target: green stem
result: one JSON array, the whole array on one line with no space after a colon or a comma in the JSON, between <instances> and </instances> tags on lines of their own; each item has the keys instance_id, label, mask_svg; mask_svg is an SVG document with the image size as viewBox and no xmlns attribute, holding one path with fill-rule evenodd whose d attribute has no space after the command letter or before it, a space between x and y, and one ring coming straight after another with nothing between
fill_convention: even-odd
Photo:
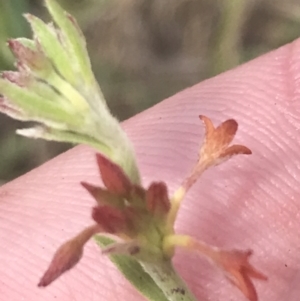
<instances>
[{"instance_id":1,"label":"green stem","mask_svg":"<svg viewBox=\"0 0 300 301\"><path fill-rule=\"evenodd\" d=\"M182 279L178 275L174 269L173 265L172 265L171 261L163 261L156 263L151 263L139 262L143 268L151 277L163 292L169 301L197 301L196 297L191 293L186 285Z\"/></svg>"}]
</instances>

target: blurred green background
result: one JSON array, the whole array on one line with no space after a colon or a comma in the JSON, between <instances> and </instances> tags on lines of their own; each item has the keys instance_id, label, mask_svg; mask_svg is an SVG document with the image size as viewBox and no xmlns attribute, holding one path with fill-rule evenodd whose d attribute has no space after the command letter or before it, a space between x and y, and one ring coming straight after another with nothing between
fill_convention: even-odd
<instances>
[{"instance_id":1,"label":"blurred green background","mask_svg":"<svg viewBox=\"0 0 300 301\"><path fill-rule=\"evenodd\" d=\"M143 110L185 88L293 40L300 36L300 1L293 0L139 0L56 0L76 17L86 36L94 71L114 115L123 120ZM26 172L70 147L71 146L20 137L15 135L15 129L25 126L2 115L0 119L0 185ZM21 15L27 11L47 20L49 19L41 0L0 0L0 70L13 69L13 58L4 42L10 37L31 36L30 28Z\"/></svg>"}]
</instances>

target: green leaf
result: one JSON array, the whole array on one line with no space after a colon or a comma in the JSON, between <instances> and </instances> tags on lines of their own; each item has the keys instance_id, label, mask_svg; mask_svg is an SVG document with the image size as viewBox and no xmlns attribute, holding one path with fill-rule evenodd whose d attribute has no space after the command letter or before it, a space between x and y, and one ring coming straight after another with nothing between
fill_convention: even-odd
<instances>
[{"instance_id":1,"label":"green leaf","mask_svg":"<svg viewBox=\"0 0 300 301\"><path fill-rule=\"evenodd\" d=\"M133 284L136 289L145 297L149 300L158 301L168 301L168 300L162 291L148 274L144 270L140 263L134 259L127 256L121 255L113 255L109 256L111 260L117 267L129 282ZM109 238L98 235L94 238L99 246L104 247L110 244L116 242Z\"/></svg>"},{"instance_id":2,"label":"green leaf","mask_svg":"<svg viewBox=\"0 0 300 301\"><path fill-rule=\"evenodd\" d=\"M38 127L17 130L17 134L24 136L33 138L37 139L40 138L51 141L66 142L74 144L83 144L88 145L98 150L109 157L112 153L112 150L105 144L98 140L97 140L90 136L81 134L77 132L57 130L51 128L47 128L42 126L36 126Z\"/></svg>"},{"instance_id":3,"label":"green leaf","mask_svg":"<svg viewBox=\"0 0 300 301\"><path fill-rule=\"evenodd\" d=\"M40 44L47 58L51 60L55 67L64 78L68 81L74 85L78 82L78 78L72 67L72 61L70 59L66 50L60 42L58 35L58 33L54 27L51 28L51 25L46 25L43 21L36 17L29 14L25 15L31 26L36 38Z\"/></svg>"},{"instance_id":4,"label":"green leaf","mask_svg":"<svg viewBox=\"0 0 300 301\"><path fill-rule=\"evenodd\" d=\"M73 116L66 108L63 108L61 104L58 104L42 97L31 91L30 89L22 88L14 84L7 80L0 78L0 92L6 97L15 105L16 105L22 110L26 111L27 116L31 117L32 121L42 122L46 124L55 128L64 129L68 129L70 126L75 128L79 127L82 122L77 116Z\"/></svg>"},{"instance_id":5,"label":"green leaf","mask_svg":"<svg viewBox=\"0 0 300 301\"><path fill-rule=\"evenodd\" d=\"M25 135L38 136L48 139L61 141L85 143L94 147L101 152L106 147L106 152L112 160L121 166L131 179L133 183L140 183L140 178L133 148L127 136L120 126L118 121L111 115L101 91L93 75L84 37L79 29L75 20L69 15L53 0L46 0L46 4L49 11L59 28L55 28L52 24L46 24L38 18L28 15L27 16L35 35L35 41L22 38L10 40L8 44L18 60L18 72L2 74L6 80L0 80L0 93L5 96L0 102L0 111L12 117L20 120L33 121L40 123L45 132L30 130L19 132Z\"/></svg>"},{"instance_id":6,"label":"green leaf","mask_svg":"<svg viewBox=\"0 0 300 301\"><path fill-rule=\"evenodd\" d=\"M33 92L47 100L51 100L51 102L55 103L58 105L63 107L66 103L66 100L61 94L57 93L57 91L53 89L53 87L46 83L42 81L32 80L27 86L28 89Z\"/></svg>"},{"instance_id":7,"label":"green leaf","mask_svg":"<svg viewBox=\"0 0 300 301\"><path fill-rule=\"evenodd\" d=\"M61 29L64 41L66 44L66 48L69 52L69 58L74 64L75 67L76 65L78 70L77 72L82 75L85 83L90 86L94 86L95 82L94 76L91 67L91 65L86 47L85 40L74 18L66 13L64 11L55 1L51 0L46 0L46 5L50 13L54 20Z\"/></svg>"},{"instance_id":8,"label":"green leaf","mask_svg":"<svg viewBox=\"0 0 300 301\"><path fill-rule=\"evenodd\" d=\"M58 90L73 107L73 108L79 112L83 115L83 114L87 115L89 111L89 107L87 102L83 96L68 82L66 81L62 78L56 73L52 73L46 78L45 78L47 82Z\"/></svg>"}]
</instances>

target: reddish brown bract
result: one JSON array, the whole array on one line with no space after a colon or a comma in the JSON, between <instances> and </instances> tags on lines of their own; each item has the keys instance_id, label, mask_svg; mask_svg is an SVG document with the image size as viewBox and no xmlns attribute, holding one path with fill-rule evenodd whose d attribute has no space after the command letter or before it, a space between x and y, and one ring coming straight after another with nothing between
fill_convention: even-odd
<instances>
[{"instance_id":1,"label":"reddish brown bract","mask_svg":"<svg viewBox=\"0 0 300 301\"><path fill-rule=\"evenodd\" d=\"M97 154L96 156L98 165L102 180L108 191L110 191L110 192L121 196L125 196L129 194L131 190L132 186L130 179L128 177L119 166L108 159L104 156Z\"/></svg>"},{"instance_id":2,"label":"reddish brown bract","mask_svg":"<svg viewBox=\"0 0 300 301\"><path fill-rule=\"evenodd\" d=\"M170 209L170 201L168 195L167 187L165 183L161 182L153 182L149 187L146 193L146 197L147 209L151 212L156 215L166 215L167 213Z\"/></svg>"},{"instance_id":3,"label":"reddish brown bract","mask_svg":"<svg viewBox=\"0 0 300 301\"><path fill-rule=\"evenodd\" d=\"M103 228L105 232L113 234L113 233L122 232L128 232L128 223L127 218L124 213L124 212L117 208L115 208L111 206L103 205L105 206L98 206L93 208L92 213L92 217L95 222L99 224Z\"/></svg>"},{"instance_id":4,"label":"reddish brown bract","mask_svg":"<svg viewBox=\"0 0 300 301\"><path fill-rule=\"evenodd\" d=\"M38 284L39 287L44 287L50 284L62 274L72 268L78 263L82 256L83 252L83 248L86 242L95 234L101 230L97 225L94 225L86 228L75 237L73 239L69 240L62 245L56 252L47 270L41 279Z\"/></svg>"}]
</instances>

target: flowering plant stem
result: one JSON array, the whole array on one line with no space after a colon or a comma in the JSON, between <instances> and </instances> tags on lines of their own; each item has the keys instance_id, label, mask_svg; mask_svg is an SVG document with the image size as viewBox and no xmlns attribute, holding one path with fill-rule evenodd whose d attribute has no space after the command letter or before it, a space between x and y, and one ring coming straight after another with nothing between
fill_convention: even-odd
<instances>
[{"instance_id":1,"label":"flowering plant stem","mask_svg":"<svg viewBox=\"0 0 300 301\"><path fill-rule=\"evenodd\" d=\"M165 260L155 263L149 263L145 262L141 263L143 268L152 278L163 292L169 301L197 301L196 297L192 294L182 279L174 269L172 262L169 260Z\"/></svg>"},{"instance_id":2,"label":"flowering plant stem","mask_svg":"<svg viewBox=\"0 0 300 301\"><path fill-rule=\"evenodd\" d=\"M232 283L251 301L257 301L258 297L252 279L267 280L266 276L254 268L249 262L252 250L243 251L234 249L226 250L210 245L186 235L176 234L174 228L178 211L185 196L205 170L226 161L232 157L239 154L250 155L252 150L242 145L230 145L238 129L238 123L232 119L227 120L216 127L208 117L200 115L205 129L205 139L199 150L199 159L171 198L165 182L157 178L147 187L143 187L133 147L116 119L110 114L101 90L94 77L87 52L84 38L74 18L67 13L53 0L45 0L48 9L57 27L52 24L45 24L42 20L30 15L26 15L34 34L34 40L22 39L9 40L9 46L17 59L17 71L3 72L0 81L0 111L18 120L34 122L38 125L30 129L17 130L19 134L35 138L85 144L97 149L96 160L103 186L98 186L82 181L81 185L95 199L95 205L91 211L91 224L87 225L83 230L60 246L38 284L39 288L47 286L77 264L83 255L84 247L87 241L94 237L102 249L102 254L109 256L118 269L140 292L146 299L154 301L197 301L171 263L177 246L204 256L223 270Z\"/></svg>"}]
</instances>

